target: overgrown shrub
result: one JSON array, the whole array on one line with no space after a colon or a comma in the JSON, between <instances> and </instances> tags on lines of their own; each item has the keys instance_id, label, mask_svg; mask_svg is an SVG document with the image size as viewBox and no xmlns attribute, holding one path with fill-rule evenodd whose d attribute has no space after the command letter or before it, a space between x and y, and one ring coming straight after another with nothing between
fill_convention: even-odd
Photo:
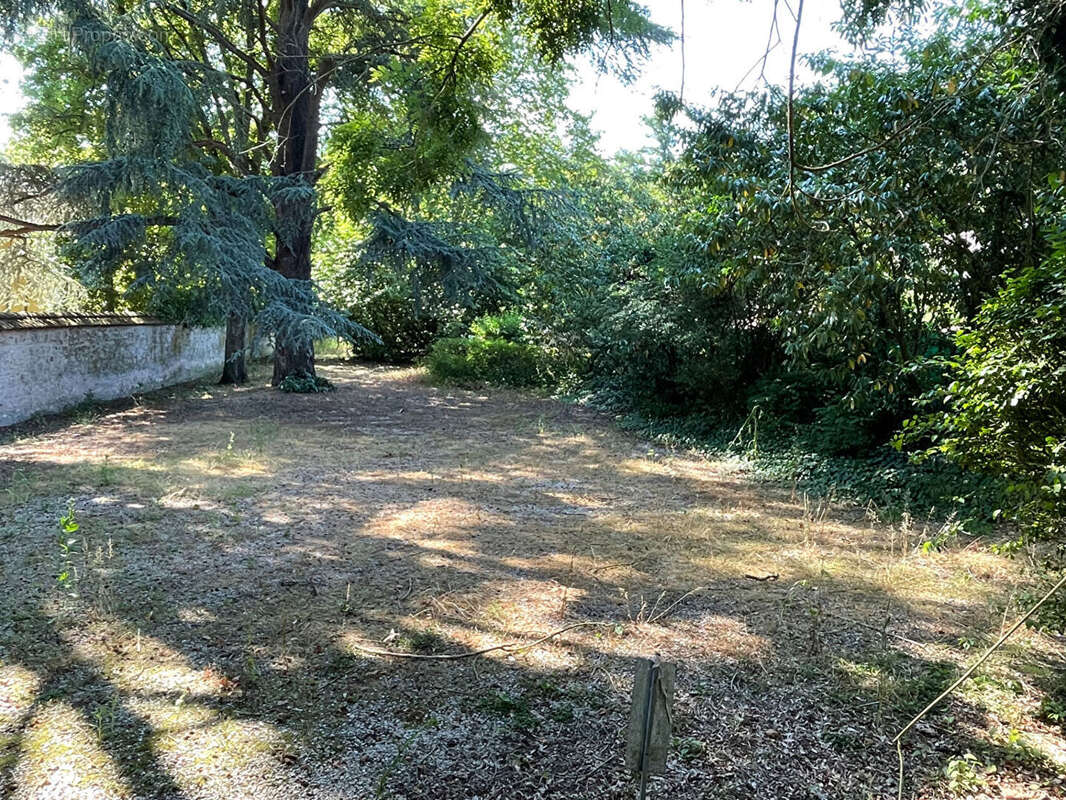
<instances>
[{"instance_id":1,"label":"overgrown shrub","mask_svg":"<svg viewBox=\"0 0 1066 800\"><path fill-rule=\"evenodd\" d=\"M380 337L380 343L365 339L354 343L352 351L354 357L391 363L408 363L426 355L435 339L439 338L456 316L457 312L442 313L441 309L419 309L410 294L401 294L390 291L381 291L372 294L349 307L348 312L351 317Z\"/></svg>"},{"instance_id":2,"label":"overgrown shrub","mask_svg":"<svg viewBox=\"0 0 1066 800\"><path fill-rule=\"evenodd\" d=\"M426 360L427 367L431 375L438 380L461 384L491 383L519 387L544 386L547 382L548 374L543 353L533 345L501 339L457 338L445 338L434 343Z\"/></svg>"},{"instance_id":3,"label":"overgrown shrub","mask_svg":"<svg viewBox=\"0 0 1066 800\"><path fill-rule=\"evenodd\" d=\"M742 298L722 295L690 280L666 285L661 279L631 280L605 300L619 305L613 310L608 307L589 335L590 357L585 371L588 386L600 404L622 409L635 409L648 416L709 415L719 419L746 414L745 397L760 375L773 368L780 358L776 342L765 326L743 323L751 315Z\"/></svg>"},{"instance_id":4,"label":"overgrown shrub","mask_svg":"<svg viewBox=\"0 0 1066 800\"><path fill-rule=\"evenodd\" d=\"M364 338L352 342L350 354L352 358L396 364L411 363L425 356L436 339L464 334L472 319L485 310L461 305L446 296L439 286L413 287L411 277L385 269L371 269L353 262L354 257L347 248L338 244L341 250L323 265L321 278L322 290L329 302L343 311L351 320L376 334L381 341Z\"/></svg>"},{"instance_id":5,"label":"overgrown shrub","mask_svg":"<svg viewBox=\"0 0 1066 800\"><path fill-rule=\"evenodd\" d=\"M477 319L470 326L470 336L442 338L433 344L426 360L426 365L432 377L442 381L461 384L489 383L519 387L547 386L552 382L552 361L543 349L525 340L527 335L522 317L514 312L496 315L487 315Z\"/></svg>"},{"instance_id":6,"label":"overgrown shrub","mask_svg":"<svg viewBox=\"0 0 1066 800\"><path fill-rule=\"evenodd\" d=\"M475 320L470 326L470 331L475 338L490 339L499 339L511 342L517 342L524 341L525 335L522 316L515 312L506 312L495 315L486 315Z\"/></svg>"},{"instance_id":7,"label":"overgrown shrub","mask_svg":"<svg viewBox=\"0 0 1066 800\"><path fill-rule=\"evenodd\" d=\"M304 374L290 374L284 378L278 386L281 391L292 393L321 393L334 390L335 386L327 379L321 376Z\"/></svg>"},{"instance_id":8,"label":"overgrown shrub","mask_svg":"<svg viewBox=\"0 0 1066 800\"><path fill-rule=\"evenodd\" d=\"M1030 544L1048 583L1066 567L1066 372L1066 217L1051 217L1046 234L1050 255L1040 262L1014 271L997 294L987 300L971 325L958 334L959 355L937 362L949 380L923 398L925 414L908 421L899 442L924 447L929 455L945 456L970 473L993 476L1008 486L996 515L1015 524ZM1057 596L1041 610L1038 623L1055 630L1066 630L1066 599ZM1045 202L1045 209L1060 209L1066 187L1057 178Z\"/></svg>"}]
</instances>

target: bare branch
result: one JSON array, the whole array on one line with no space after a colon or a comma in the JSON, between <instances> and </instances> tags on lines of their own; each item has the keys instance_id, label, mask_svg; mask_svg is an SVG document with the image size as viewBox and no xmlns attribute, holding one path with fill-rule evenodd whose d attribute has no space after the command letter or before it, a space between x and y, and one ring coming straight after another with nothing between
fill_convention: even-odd
<instances>
[{"instance_id":1,"label":"bare branch","mask_svg":"<svg viewBox=\"0 0 1066 800\"><path fill-rule=\"evenodd\" d=\"M795 68L802 17L804 0L798 0L798 7L792 45L788 83L787 110L788 188L790 199L794 210L798 217L806 224L806 220L797 201L796 183L795 178L796 169L795 146L795 121L794 96Z\"/></svg>"}]
</instances>

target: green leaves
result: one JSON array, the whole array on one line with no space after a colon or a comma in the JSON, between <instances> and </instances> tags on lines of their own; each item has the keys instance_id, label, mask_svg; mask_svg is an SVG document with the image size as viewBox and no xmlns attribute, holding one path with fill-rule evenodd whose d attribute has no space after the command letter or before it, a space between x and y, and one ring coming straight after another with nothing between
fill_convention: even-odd
<instances>
[{"instance_id":1,"label":"green leaves","mask_svg":"<svg viewBox=\"0 0 1066 800\"><path fill-rule=\"evenodd\" d=\"M774 92L718 96L710 109L685 108L692 125L674 128L684 147L664 176L675 206L706 210L675 218L679 229L703 247L685 251L686 275L701 275L704 285L722 287L740 304L749 306L748 323L772 333L790 370L813 372L839 398L844 411L883 417L875 429L909 414L911 398L937 383L944 367L927 355L952 349L953 331L973 318L1008 264L1034 264L1041 251L1038 223L1032 215L1033 180L1061 162L1061 140L1039 132L1055 122L1059 102L1037 64L1020 49L1005 50L988 24L949 20L944 29L923 40L903 33L880 44L896 59L814 57L827 80L796 92L795 162L790 166L785 98Z\"/></svg>"},{"instance_id":2,"label":"green leaves","mask_svg":"<svg viewBox=\"0 0 1066 800\"><path fill-rule=\"evenodd\" d=\"M446 295L496 292L499 237L460 223L448 227L423 210L440 211L443 196L475 152L489 149L490 133L515 135L501 119L522 120L530 73L550 74L544 63L527 69L533 50L555 62L574 51L594 49L606 61L620 53L623 68L634 65L652 42L669 38L630 0L507 0L485 5L466 0L316 2L295 20L292 4L225 0L104 2L32 0L0 0L4 25L24 36L19 54L30 68L31 106L19 121L26 140L17 149L55 164L55 195L66 201L63 257L106 307L129 306L182 322L213 323L232 316L251 320L307 353L309 336L368 334L322 302L309 273L314 222L333 211L350 232L372 222L371 247L380 266L392 260L420 266L411 283L436 280ZM558 75L545 82L560 103L565 90ZM502 212L496 212L496 228L505 228ZM554 119L541 123L556 134Z\"/></svg>"},{"instance_id":3,"label":"green leaves","mask_svg":"<svg viewBox=\"0 0 1066 800\"><path fill-rule=\"evenodd\" d=\"M1015 270L1003 287L983 304L971 327L957 335L960 357L947 364L951 382L930 392L922 401L928 412L908 428L909 437L927 437L931 448L945 454L968 469L1006 477L1009 481L1012 504L1006 514L1031 536L1060 538L1065 531L1063 521L1066 508L1062 482L1066 476L1066 411L1061 403L1066 389L1066 335L1061 322L1066 311L1066 243L1063 232L1066 221L1054 195L1044 198L1049 254L1041 263Z\"/></svg>"},{"instance_id":4,"label":"green leaves","mask_svg":"<svg viewBox=\"0 0 1066 800\"><path fill-rule=\"evenodd\" d=\"M75 511L73 501L69 501L66 513L60 517L59 522L60 530L62 534L71 534L77 532L80 526L76 519ZM77 540L70 539L64 542L68 546Z\"/></svg>"},{"instance_id":5,"label":"green leaves","mask_svg":"<svg viewBox=\"0 0 1066 800\"><path fill-rule=\"evenodd\" d=\"M77 570L73 563L73 548L78 544L78 538L72 535L79 531L80 527L76 517L73 499L68 502L66 513L59 518L59 528L60 532L58 544L60 555L60 567L56 577L58 587L73 593L76 588L74 584L77 578Z\"/></svg>"},{"instance_id":6,"label":"green leaves","mask_svg":"<svg viewBox=\"0 0 1066 800\"><path fill-rule=\"evenodd\" d=\"M289 374L278 385L278 389L283 392L304 394L311 393L321 393L333 391L336 387L327 379L318 375L296 374Z\"/></svg>"},{"instance_id":7,"label":"green leaves","mask_svg":"<svg viewBox=\"0 0 1066 800\"><path fill-rule=\"evenodd\" d=\"M435 379L449 383L468 384L488 383L521 387L531 387L551 385L553 377L553 361L547 352L533 343L525 341L522 317L515 312L481 317L471 324L469 337L440 339L432 345L425 364Z\"/></svg>"},{"instance_id":8,"label":"green leaves","mask_svg":"<svg viewBox=\"0 0 1066 800\"><path fill-rule=\"evenodd\" d=\"M603 65L618 70L623 76L632 75L635 68L647 55L649 44L669 42L673 37L672 33L650 22L645 9L630 0L492 0L492 9L504 19L512 19L531 34L539 51L551 61L559 61L565 54L590 50L598 55Z\"/></svg>"}]
</instances>

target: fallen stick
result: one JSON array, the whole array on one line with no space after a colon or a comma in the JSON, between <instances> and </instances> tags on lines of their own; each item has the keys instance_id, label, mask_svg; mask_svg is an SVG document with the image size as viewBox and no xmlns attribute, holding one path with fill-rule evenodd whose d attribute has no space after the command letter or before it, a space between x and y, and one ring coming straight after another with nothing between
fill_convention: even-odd
<instances>
[{"instance_id":1,"label":"fallen stick","mask_svg":"<svg viewBox=\"0 0 1066 800\"><path fill-rule=\"evenodd\" d=\"M966 680L1011 636L1048 600L1061 588L1066 584L1066 575L1064 575L1046 594L1021 617L955 681L901 728L892 741L896 746L899 765L897 792L897 800L902 800L904 780L904 760L902 748L903 736L946 697L953 692Z\"/></svg>"},{"instance_id":2,"label":"fallen stick","mask_svg":"<svg viewBox=\"0 0 1066 800\"><path fill-rule=\"evenodd\" d=\"M535 647L565 632L582 627L599 626L606 626L612 623L587 621L572 624L551 632L530 643L512 642L485 648L475 651L463 653L431 654L410 653L370 647L352 643L352 647L362 652L380 656L411 659L430 660L456 660L474 657L496 651L519 652Z\"/></svg>"},{"instance_id":3,"label":"fallen stick","mask_svg":"<svg viewBox=\"0 0 1066 800\"><path fill-rule=\"evenodd\" d=\"M606 570L634 566L645 558L640 558L632 561L626 562L613 563L594 567L590 570L591 573L595 573Z\"/></svg>"},{"instance_id":4,"label":"fallen stick","mask_svg":"<svg viewBox=\"0 0 1066 800\"><path fill-rule=\"evenodd\" d=\"M686 592L658 615L650 616L647 621L650 625L662 619L667 615L681 603L689 597L695 594L711 588L706 586L700 586ZM656 606L659 605L657 601Z\"/></svg>"}]
</instances>

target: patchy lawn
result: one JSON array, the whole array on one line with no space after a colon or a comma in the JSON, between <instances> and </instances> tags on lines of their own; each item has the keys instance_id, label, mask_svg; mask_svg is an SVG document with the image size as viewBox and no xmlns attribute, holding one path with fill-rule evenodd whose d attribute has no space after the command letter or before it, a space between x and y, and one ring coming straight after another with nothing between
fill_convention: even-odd
<instances>
[{"instance_id":1,"label":"patchy lawn","mask_svg":"<svg viewBox=\"0 0 1066 800\"><path fill-rule=\"evenodd\" d=\"M591 412L507 391L476 392L427 386L418 371L333 365L322 370L339 388L331 394L294 397L256 386L238 390L205 387L159 394L128 410L89 414L0 446L0 796L15 798L632 798L636 789L621 760L634 659L654 652L678 663L674 745L668 773L652 783L652 798L895 798L898 763L892 735L1011 621L1023 584L1014 564L965 541L925 554L920 546L937 532L921 523L893 527L751 482L739 466L665 451L626 434ZM1066 754L1061 731L1050 723L1063 679L1063 639L1023 632L905 741L905 797L1060 797ZM527 649L500 649L458 660L393 658L367 652L381 648L422 655L468 653L511 642L529 643L575 623L587 623Z\"/></svg>"}]
</instances>

